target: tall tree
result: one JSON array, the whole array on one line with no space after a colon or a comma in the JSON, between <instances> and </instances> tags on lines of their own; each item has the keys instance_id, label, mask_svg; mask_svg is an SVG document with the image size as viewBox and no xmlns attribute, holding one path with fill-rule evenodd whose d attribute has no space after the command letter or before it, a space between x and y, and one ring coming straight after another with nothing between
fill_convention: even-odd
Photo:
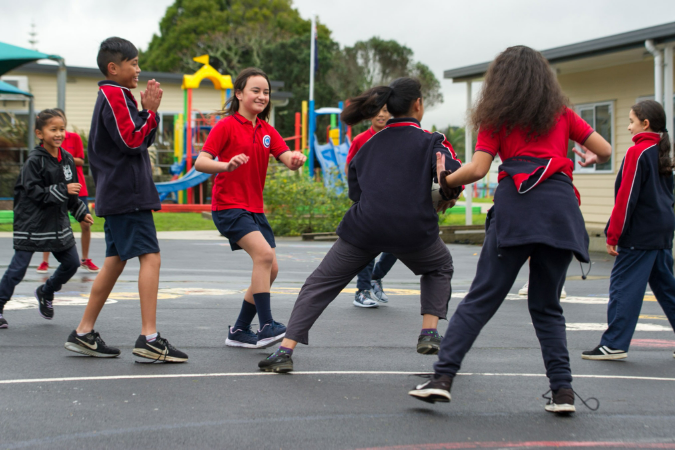
<instances>
[{"instance_id":1,"label":"tall tree","mask_svg":"<svg viewBox=\"0 0 675 450\"><path fill-rule=\"evenodd\" d=\"M141 52L141 64L148 70L174 72L194 70L195 66L190 58L206 53L214 55L212 62L215 68L236 76L235 70L259 61L259 50L269 44L300 34L309 33L310 23L300 17L299 12L291 6L292 0L176 0L173 5L169 6L160 22L160 35L154 35L146 50Z\"/></svg>"},{"instance_id":2,"label":"tall tree","mask_svg":"<svg viewBox=\"0 0 675 450\"><path fill-rule=\"evenodd\" d=\"M352 96L373 86L388 84L396 78L405 76L418 78L422 84L422 94L424 98L425 105L429 107L443 102L443 98L440 88L440 83L431 70L424 64L413 59L413 50L393 40L384 40L378 37L373 37L366 41L358 41L351 47L345 47L335 59L339 64L334 73L329 75L327 80L340 95Z\"/></svg>"}]
</instances>

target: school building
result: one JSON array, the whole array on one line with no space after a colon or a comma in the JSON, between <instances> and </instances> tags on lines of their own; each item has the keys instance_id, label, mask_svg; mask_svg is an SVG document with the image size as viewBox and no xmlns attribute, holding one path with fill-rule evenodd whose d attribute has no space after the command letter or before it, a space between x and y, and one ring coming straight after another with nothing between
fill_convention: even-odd
<instances>
[{"instance_id":1,"label":"school building","mask_svg":"<svg viewBox=\"0 0 675 450\"><path fill-rule=\"evenodd\" d=\"M184 75L173 73L142 71L139 78L138 88L133 92L140 106L140 91L144 89L148 80L154 79L161 83L163 94L162 102L158 114L161 118L159 132L156 139L156 158L154 162L156 170L157 180L169 179L168 167L173 163L173 152L174 116L184 112L184 92L181 88ZM89 68L68 66L66 79L65 110L68 119L67 130L88 133L98 90L98 82L105 79L98 68ZM2 81L9 83L21 90L34 94L34 111L57 107L57 75L58 65L46 63L28 63L0 77ZM27 149L3 148L0 144L0 165L6 173L0 175L0 198L9 198L12 194L13 186L19 167L27 156ZM211 80L204 79L199 88L192 90L192 114L195 119L222 109L221 91L215 89ZM24 95L0 94L0 115L6 119L12 117L27 123L29 116L29 101ZM284 83L280 81L272 81L270 122L274 125L274 118L277 110L287 105L292 93L282 91ZM90 192L96 192L86 162L84 170Z\"/></svg>"},{"instance_id":2,"label":"school building","mask_svg":"<svg viewBox=\"0 0 675 450\"><path fill-rule=\"evenodd\" d=\"M68 118L68 129L88 132L92 114L98 91L98 82L104 79L99 69L68 66L67 71L65 110ZM57 103L57 64L29 63L3 75L0 79L34 95L36 112L46 108L54 108ZM144 89L148 80L154 79L161 83L163 94L162 102L158 113L161 117L162 131L173 131L173 115L183 113L184 103L183 91L181 87L184 75L173 73L142 71L139 78L138 88L133 93L140 105L140 91ZM197 117L200 113L209 114L222 108L220 91L215 90L211 82L206 78L198 89L193 89L193 116ZM0 113L11 112L21 118L28 115L27 100L20 96L0 95ZM274 114L276 109L286 106L292 94L281 90L285 84L281 81L271 81L272 89L271 97L272 111L270 122L274 124Z\"/></svg>"},{"instance_id":3,"label":"school building","mask_svg":"<svg viewBox=\"0 0 675 450\"><path fill-rule=\"evenodd\" d=\"M581 209L591 236L599 236L611 214L614 203L614 182L627 148L633 145L630 134L627 129L629 112L633 104L644 99L655 99L663 104L668 117L667 123L672 139L675 123L673 116L673 49L675 45L675 22L541 51L557 75L559 81L577 113L585 120L612 145L612 159L608 162L583 169L576 164L577 156L570 150L568 156L575 160L574 183L581 195ZM467 110L471 105L472 86L483 79L490 62L452 69L444 71L444 78L467 84ZM471 142L471 130L467 127L466 142Z\"/></svg>"}]
</instances>

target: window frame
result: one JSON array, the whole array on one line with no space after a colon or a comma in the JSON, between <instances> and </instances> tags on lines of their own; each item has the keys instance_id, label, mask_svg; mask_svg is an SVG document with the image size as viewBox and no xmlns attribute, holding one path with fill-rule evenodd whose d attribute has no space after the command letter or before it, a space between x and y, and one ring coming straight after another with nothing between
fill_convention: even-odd
<instances>
[{"instance_id":1,"label":"window frame","mask_svg":"<svg viewBox=\"0 0 675 450\"><path fill-rule=\"evenodd\" d=\"M610 165L610 169L598 170L595 165L592 167L581 167L578 163L582 159L575 154L574 157L574 169L573 173L582 175L593 174L615 174L615 145L614 145L616 133L615 105L615 101L610 100L608 101L592 102L575 105L574 109L577 115L581 116L582 110L594 109L594 123L588 123L596 132L595 120L596 122L596 115L595 108L599 106L608 106L609 108L611 129L609 142L611 146L612 150L609 163ZM575 148L580 149L578 143L575 143Z\"/></svg>"}]
</instances>

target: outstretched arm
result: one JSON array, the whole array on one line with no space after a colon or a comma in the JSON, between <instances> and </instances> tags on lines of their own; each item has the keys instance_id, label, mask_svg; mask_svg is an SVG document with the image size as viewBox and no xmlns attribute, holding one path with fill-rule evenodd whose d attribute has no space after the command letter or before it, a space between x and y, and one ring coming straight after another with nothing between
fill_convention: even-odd
<instances>
[{"instance_id":1,"label":"outstretched arm","mask_svg":"<svg viewBox=\"0 0 675 450\"><path fill-rule=\"evenodd\" d=\"M493 158L489 153L477 150L474 154L471 162L467 163L445 178L447 185L453 188L473 183L484 178L490 168ZM440 182L441 174L445 167L445 156L441 153L437 151L437 172Z\"/></svg>"},{"instance_id":2,"label":"outstretched arm","mask_svg":"<svg viewBox=\"0 0 675 450\"><path fill-rule=\"evenodd\" d=\"M291 170L297 170L304 165L307 158L304 154L298 151L286 151L279 156L279 160Z\"/></svg>"},{"instance_id":3,"label":"outstretched arm","mask_svg":"<svg viewBox=\"0 0 675 450\"><path fill-rule=\"evenodd\" d=\"M228 162L223 162L214 160L214 156L207 152L201 152L198 156L195 162L195 169L200 172L210 174L216 174L224 172L230 172L236 169L243 164L247 163L249 161L249 157L243 153L235 156Z\"/></svg>"}]
</instances>

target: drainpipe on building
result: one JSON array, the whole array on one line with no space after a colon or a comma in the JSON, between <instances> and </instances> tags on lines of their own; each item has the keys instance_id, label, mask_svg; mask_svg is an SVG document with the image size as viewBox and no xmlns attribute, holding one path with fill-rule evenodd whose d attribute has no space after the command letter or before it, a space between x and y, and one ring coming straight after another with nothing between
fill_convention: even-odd
<instances>
[{"instance_id":1,"label":"drainpipe on building","mask_svg":"<svg viewBox=\"0 0 675 450\"><path fill-rule=\"evenodd\" d=\"M650 39L645 41L645 46L648 51L654 56L654 82L655 100L661 104L663 104L663 56L661 50L657 49L654 44L653 40Z\"/></svg>"},{"instance_id":2,"label":"drainpipe on building","mask_svg":"<svg viewBox=\"0 0 675 450\"><path fill-rule=\"evenodd\" d=\"M664 48L664 78L663 76L664 84L664 98L663 105L666 112L666 127L671 134L669 135L673 136L673 132L675 128L675 124L673 106L673 95L674 97L673 86L674 81L673 74L673 45L672 43ZM673 153L673 143L671 138L671 146L670 153L672 159Z\"/></svg>"},{"instance_id":3,"label":"drainpipe on building","mask_svg":"<svg viewBox=\"0 0 675 450\"><path fill-rule=\"evenodd\" d=\"M470 80L466 82L467 88L466 107L467 115L465 129L465 163L471 162L472 157L472 132L470 122L468 116L469 116L469 112L472 106L472 81ZM465 225L472 225L472 209L473 183L465 186L464 194L465 196Z\"/></svg>"},{"instance_id":4,"label":"drainpipe on building","mask_svg":"<svg viewBox=\"0 0 675 450\"><path fill-rule=\"evenodd\" d=\"M66 91L67 71L64 58L59 58L57 61L59 65L57 72L57 107L64 111L66 111L65 103Z\"/></svg>"}]
</instances>

